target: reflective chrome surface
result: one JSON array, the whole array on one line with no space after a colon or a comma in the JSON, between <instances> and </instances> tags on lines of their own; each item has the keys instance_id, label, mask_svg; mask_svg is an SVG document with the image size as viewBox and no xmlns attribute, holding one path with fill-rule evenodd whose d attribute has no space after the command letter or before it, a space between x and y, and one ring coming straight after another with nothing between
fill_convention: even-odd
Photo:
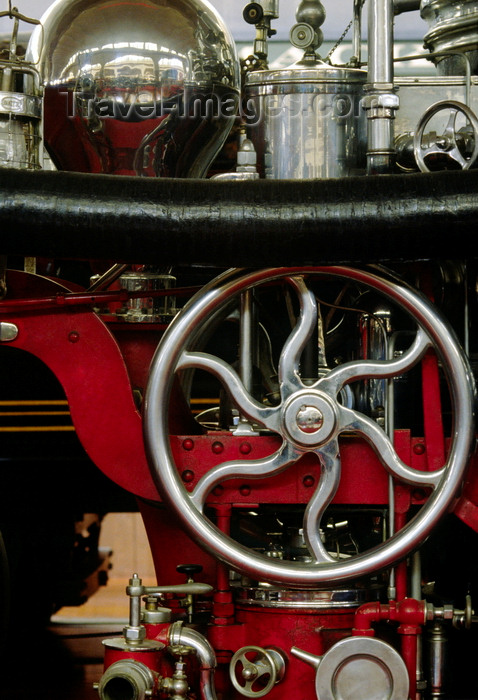
<instances>
[{"instance_id":1,"label":"reflective chrome surface","mask_svg":"<svg viewBox=\"0 0 478 700\"><path fill-rule=\"evenodd\" d=\"M195 629L184 627L181 621L171 624L168 630L168 641L171 647L178 647L179 651L183 647L189 647L193 649L198 658L200 670L200 679L199 683L201 700L217 700L214 681L214 678L217 662L214 650L209 641L200 633Z\"/></svg>"},{"instance_id":2,"label":"reflective chrome surface","mask_svg":"<svg viewBox=\"0 0 478 700\"><path fill-rule=\"evenodd\" d=\"M326 652L317 668L316 679L316 695L319 700L355 700L360 697L368 700L407 700L409 687L408 671L399 653L389 644L379 639L367 637L348 637L338 642Z\"/></svg>"},{"instance_id":3,"label":"reflective chrome surface","mask_svg":"<svg viewBox=\"0 0 478 700\"><path fill-rule=\"evenodd\" d=\"M133 293L144 292L142 296L134 296L130 298L126 306L117 312L117 316L127 322L134 323L143 322L158 323L170 321L176 312L176 297L172 295L154 298L148 295L149 291L174 289L176 281L175 276L150 272L138 272L130 271L121 275L119 279L121 288Z\"/></svg>"},{"instance_id":4,"label":"reflective chrome surface","mask_svg":"<svg viewBox=\"0 0 478 700\"><path fill-rule=\"evenodd\" d=\"M478 119L472 110L464 104L456 101L441 101L430 106L425 112L417 125L413 141L415 159L422 173L432 171L434 161L441 165L445 161L463 169L468 169L473 166L478 157ZM440 120L435 122L435 127L441 123L441 128L437 131L432 131L430 128L436 116L440 116Z\"/></svg>"},{"instance_id":5,"label":"reflective chrome surface","mask_svg":"<svg viewBox=\"0 0 478 700\"><path fill-rule=\"evenodd\" d=\"M362 89L366 79L366 72L356 69L335 68L320 62L310 67L296 65L284 70L256 71L248 75L245 86L246 98L246 119L249 125L248 134L256 149L258 156L258 169L262 176L268 178L322 178L339 177L357 174L363 168L366 143L365 115L361 106Z\"/></svg>"},{"instance_id":6,"label":"reflective chrome surface","mask_svg":"<svg viewBox=\"0 0 478 700\"><path fill-rule=\"evenodd\" d=\"M425 47L434 52L450 51L451 53L466 52L472 64L472 72L478 65L478 0L421 0L420 12L422 17L429 24L429 30L424 39ZM463 61L452 56L448 58L438 57L437 60L439 73L448 75L465 73Z\"/></svg>"},{"instance_id":7,"label":"reflective chrome surface","mask_svg":"<svg viewBox=\"0 0 478 700\"><path fill-rule=\"evenodd\" d=\"M155 483L186 529L211 553L252 578L302 588L345 582L393 565L421 543L452 504L461 485L473 441L474 384L470 369L451 329L426 299L409 288L369 272L348 268L274 268L244 274L236 270L222 275L196 295L169 327L153 359L145 401L144 423L146 446ZM399 457L386 433L369 417L340 404L337 398L345 384L368 377L389 378L410 370L422 357L432 343L445 367L454 409L454 420L461 430L455 431L446 464L433 472L422 472L408 466ZM305 283L302 274L351 280L368 286L397 304L417 322L418 330L410 347L399 358L387 361L361 360L339 365L311 386L304 386L300 376L300 357L318 319L315 297ZM219 531L203 514L202 509L209 491L221 481L240 476L250 479L274 476L291 466L306 452L314 452L321 462L322 472L318 485L306 508L303 526L304 538L314 562L275 561L241 545ZM192 494L187 492L174 463L169 442L168 414L162 408L168 404L174 373L189 368L203 369L218 378L243 416L282 437L282 445L275 453L262 459L225 462L213 468L201 478ZM388 472L405 483L429 487L433 490L427 502L406 527L372 550L345 560L334 559L326 550L319 536L323 513L334 497L340 481L340 453L338 437L343 432L356 433L370 443ZM210 317L237 295L262 283L285 278L295 291L300 304L300 318L284 346L279 361L280 405L269 407L262 405L251 396L232 367L217 357L189 349ZM310 443L307 432L297 436L293 430L296 412L286 410L299 394L309 401L331 406L334 422L327 421L327 431L316 433L317 441Z\"/></svg>"},{"instance_id":8,"label":"reflective chrome surface","mask_svg":"<svg viewBox=\"0 0 478 700\"><path fill-rule=\"evenodd\" d=\"M202 176L227 137L236 111L239 74L234 42L214 9L204 0L132 0L116 4L108 0L57 0L42 18L42 26L32 36L27 53L31 60L37 62L45 87L45 140L52 159L60 169L80 171L159 176Z\"/></svg>"},{"instance_id":9,"label":"reflective chrome surface","mask_svg":"<svg viewBox=\"0 0 478 700\"><path fill-rule=\"evenodd\" d=\"M349 608L357 607L361 604L377 598L379 591L368 588L363 588L327 590L296 590L258 587L256 588L241 588L236 594L236 600L239 606L252 606L264 608L297 609L312 609ZM374 591L377 595L373 595Z\"/></svg>"},{"instance_id":10,"label":"reflective chrome surface","mask_svg":"<svg viewBox=\"0 0 478 700\"><path fill-rule=\"evenodd\" d=\"M38 73L33 66L13 54L6 60L0 60L0 167L24 169L39 169L42 165L42 159L40 154L42 105L40 81Z\"/></svg>"}]
</instances>

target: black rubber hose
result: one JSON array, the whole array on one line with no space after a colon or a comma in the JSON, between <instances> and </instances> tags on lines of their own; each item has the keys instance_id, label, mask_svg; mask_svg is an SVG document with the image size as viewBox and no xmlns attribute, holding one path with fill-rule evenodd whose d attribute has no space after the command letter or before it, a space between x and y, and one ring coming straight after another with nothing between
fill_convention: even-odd
<instances>
[{"instance_id":1,"label":"black rubber hose","mask_svg":"<svg viewBox=\"0 0 478 700\"><path fill-rule=\"evenodd\" d=\"M74 259L98 259L129 263L247 267L392 261L475 257L477 253L475 234L478 224L478 171L452 171L424 174L402 174L323 180L288 181L268 180L235 182L225 181L138 178L41 171L0 170L0 237L2 254Z\"/></svg>"}]
</instances>

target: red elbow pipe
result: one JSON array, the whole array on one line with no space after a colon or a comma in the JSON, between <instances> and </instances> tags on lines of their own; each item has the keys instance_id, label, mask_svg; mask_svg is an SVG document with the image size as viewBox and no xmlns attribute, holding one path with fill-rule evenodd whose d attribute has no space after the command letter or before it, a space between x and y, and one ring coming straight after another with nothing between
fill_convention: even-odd
<instances>
[{"instance_id":1,"label":"red elbow pipe","mask_svg":"<svg viewBox=\"0 0 478 700\"><path fill-rule=\"evenodd\" d=\"M359 607L355 613L354 626L352 633L355 636L374 636L373 623L385 620L398 622L401 625L408 625L416 627L420 627L426 622L426 603L410 598L406 598L398 602L391 600L388 604L372 603L367 603Z\"/></svg>"}]
</instances>

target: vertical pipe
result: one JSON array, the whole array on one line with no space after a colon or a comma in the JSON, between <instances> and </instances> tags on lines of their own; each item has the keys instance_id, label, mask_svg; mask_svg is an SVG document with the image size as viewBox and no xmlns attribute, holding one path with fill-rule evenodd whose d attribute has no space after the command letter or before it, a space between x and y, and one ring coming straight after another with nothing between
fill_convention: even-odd
<instances>
[{"instance_id":1,"label":"vertical pipe","mask_svg":"<svg viewBox=\"0 0 478 700\"><path fill-rule=\"evenodd\" d=\"M216 514L216 524L219 530L228 536L230 534L231 518L232 507L227 504L225 505L216 505L214 506ZM224 563L218 560L216 564L216 589L220 592L230 592L229 567Z\"/></svg>"},{"instance_id":2,"label":"vertical pipe","mask_svg":"<svg viewBox=\"0 0 478 700\"><path fill-rule=\"evenodd\" d=\"M129 627L139 627L141 623L141 600L140 593L136 593L130 592L129 621ZM142 585L142 581L135 572L130 580L130 587L137 587L139 591Z\"/></svg>"},{"instance_id":3,"label":"vertical pipe","mask_svg":"<svg viewBox=\"0 0 478 700\"><path fill-rule=\"evenodd\" d=\"M372 84L381 83L393 83L393 0L369 0L369 6L368 25L369 29L368 38L368 82Z\"/></svg>"},{"instance_id":4,"label":"vertical pipe","mask_svg":"<svg viewBox=\"0 0 478 700\"><path fill-rule=\"evenodd\" d=\"M442 623L436 620L429 634L429 661L430 665L429 676L429 695L431 699L436 699L441 698L445 695L444 688L444 672L446 657L446 637Z\"/></svg>"},{"instance_id":5,"label":"vertical pipe","mask_svg":"<svg viewBox=\"0 0 478 700\"><path fill-rule=\"evenodd\" d=\"M251 396L253 395L254 381L254 372L253 374L256 347L254 329L254 309L253 294L252 290L247 290L241 294L240 301L240 327L239 350L239 371L241 379L246 390ZM246 417L241 415L235 433L238 434L253 434L253 428Z\"/></svg>"},{"instance_id":6,"label":"vertical pipe","mask_svg":"<svg viewBox=\"0 0 478 700\"><path fill-rule=\"evenodd\" d=\"M409 698L415 700L416 694L417 655L418 641L418 636L421 632L420 628L410 625L401 625L397 631L402 635L401 639L402 643L401 646L402 656L408 671L409 679Z\"/></svg>"},{"instance_id":7,"label":"vertical pipe","mask_svg":"<svg viewBox=\"0 0 478 700\"><path fill-rule=\"evenodd\" d=\"M408 597L408 574L407 561L403 560L397 564L395 571L396 573L396 600L401 601ZM397 532L405 526L407 521L406 514L399 512L395 513L395 531Z\"/></svg>"},{"instance_id":8,"label":"vertical pipe","mask_svg":"<svg viewBox=\"0 0 478 700\"><path fill-rule=\"evenodd\" d=\"M411 597L418 601L422 600L422 576L421 557L420 552L415 552L412 556L411 581L410 588L410 593ZM416 672L417 687L416 690L416 699L419 700L422 696L422 692L426 685L424 682L423 663L423 640L421 634L417 639Z\"/></svg>"},{"instance_id":9,"label":"vertical pipe","mask_svg":"<svg viewBox=\"0 0 478 700\"><path fill-rule=\"evenodd\" d=\"M362 8L364 0L354 0L353 29L353 40L352 55L356 60L356 64L359 68L361 65L361 30Z\"/></svg>"},{"instance_id":10,"label":"vertical pipe","mask_svg":"<svg viewBox=\"0 0 478 700\"><path fill-rule=\"evenodd\" d=\"M252 339L253 313L252 290L247 290L241 296L240 327L240 375L246 390L252 394L253 382L253 343Z\"/></svg>"},{"instance_id":11,"label":"vertical pipe","mask_svg":"<svg viewBox=\"0 0 478 700\"><path fill-rule=\"evenodd\" d=\"M394 440L395 425L394 404L394 378L389 378L386 382L385 419L385 424L388 436L393 444ZM388 502L389 508L388 531L388 537L391 538L395 533L395 499L394 480L391 474L388 477ZM396 589L396 575L395 568L391 567L389 574L388 596L389 600L394 600L397 598ZM387 360L393 360L395 349L395 342L398 334L394 333L388 339L386 353Z\"/></svg>"},{"instance_id":12,"label":"vertical pipe","mask_svg":"<svg viewBox=\"0 0 478 700\"><path fill-rule=\"evenodd\" d=\"M368 82L365 89L364 107L367 113L368 127L367 174L379 174L391 172L394 166L394 138L393 123L395 111L398 107L398 98L395 93L393 83L393 0L369 0L368 31Z\"/></svg>"}]
</instances>

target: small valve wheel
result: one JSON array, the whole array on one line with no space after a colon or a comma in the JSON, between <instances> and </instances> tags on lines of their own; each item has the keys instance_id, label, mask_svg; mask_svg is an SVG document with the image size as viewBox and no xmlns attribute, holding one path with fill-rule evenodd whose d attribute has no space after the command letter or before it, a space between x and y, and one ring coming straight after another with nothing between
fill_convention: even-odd
<instances>
[{"instance_id":1,"label":"small valve wheel","mask_svg":"<svg viewBox=\"0 0 478 700\"><path fill-rule=\"evenodd\" d=\"M202 565L196 564L182 564L175 566L178 573L185 574L187 578L187 582L194 582L193 576L196 574L201 573L203 569Z\"/></svg>"},{"instance_id":2,"label":"small valve wheel","mask_svg":"<svg viewBox=\"0 0 478 700\"><path fill-rule=\"evenodd\" d=\"M285 670L285 660L281 653L274 649L266 649L256 646L247 646L238 650L231 659L230 668L230 678L235 688L241 695L251 698L259 698L268 694L273 687L282 680Z\"/></svg>"},{"instance_id":3,"label":"small valve wheel","mask_svg":"<svg viewBox=\"0 0 478 700\"><path fill-rule=\"evenodd\" d=\"M264 15L263 6L259 3L255 2L251 2L246 5L243 10L243 17L245 21L249 24L258 24L262 19Z\"/></svg>"},{"instance_id":4,"label":"small valve wheel","mask_svg":"<svg viewBox=\"0 0 478 700\"><path fill-rule=\"evenodd\" d=\"M318 44L319 42L316 33L311 25L307 23L297 23L292 28L290 32L290 41L296 48L303 49L307 48L313 44Z\"/></svg>"},{"instance_id":5,"label":"small valve wheel","mask_svg":"<svg viewBox=\"0 0 478 700\"><path fill-rule=\"evenodd\" d=\"M440 159L446 156L447 160L464 170L470 168L478 157L478 118L470 108L459 102L450 100L437 102L429 107L422 116L415 131L414 140L414 153L417 164L422 172L430 172L430 168L426 161L433 158ZM449 118L441 136L433 135L433 143L426 145L424 137L426 128L434 116L443 111L449 111ZM462 136L463 140L470 139L473 143L471 155L464 154L458 143L458 135ZM460 113L466 118L466 132L459 131L456 127L457 118Z\"/></svg>"},{"instance_id":6,"label":"small valve wheel","mask_svg":"<svg viewBox=\"0 0 478 700\"><path fill-rule=\"evenodd\" d=\"M182 564L176 566L177 573L185 574L187 579L187 584L194 583L194 575L202 572L203 568L202 565L196 564ZM188 622L191 623L194 621L194 596L191 594L187 594L179 604L187 610Z\"/></svg>"}]
</instances>

